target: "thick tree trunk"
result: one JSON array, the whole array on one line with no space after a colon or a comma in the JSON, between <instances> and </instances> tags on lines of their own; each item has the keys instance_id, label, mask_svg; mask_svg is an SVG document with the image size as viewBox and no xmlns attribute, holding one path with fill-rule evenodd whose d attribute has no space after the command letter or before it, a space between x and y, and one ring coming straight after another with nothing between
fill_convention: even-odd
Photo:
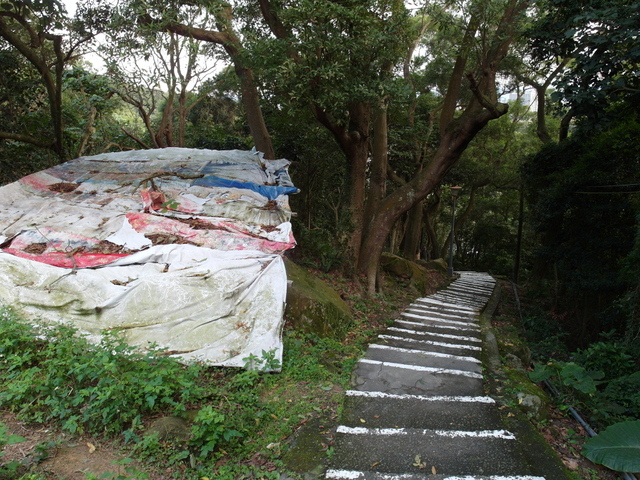
<instances>
[{"instance_id":1,"label":"thick tree trunk","mask_svg":"<svg viewBox=\"0 0 640 480\"><path fill-rule=\"evenodd\" d=\"M368 235L369 224L365 221L371 218L377 209L379 204L386 194L386 185L388 165L388 134L387 107L383 102L375 111L373 118L373 136L371 144L371 159L369 181L369 185L364 212L362 219L362 234L359 238L353 238L353 251L358 253L363 235Z\"/></svg>"},{"instance_id":2,"label":"thick tree trunk","mask_svg":"<svg viewBox=\"0 0 640 480\"><path fill-rule=\"evenodd\" d=\"M424 223L427 242L426 249L427 247L427 259L430 260L440 258L439 251L438 237L434 225L441 206L441 199L438 188L432 193L432 197L435 197L435 201L427 203L426 212L424 216Z\"/></svg>"},{"instance_id":3,"label":"thick tree trunk","mask_svg":"<svg viewBox=\"0 0 640 480\"><path fill-rule=\"evenodd\" d=\"M475 206L477 195L477 191L490 183L490 179L489 178L476 182L471 186L471 190L469 195L469 199L461 214L455 218L455 231L460 231L468 219ZM450 231L445 241L442 245L440 251L440 256L443 258L448 255L448 250L451 240L451 236L452 232ZM454 237L454 243L456 240Z\"/></svg>"},{"instance_id":4,"label":"thick tree trunk","mask_svg":"<svg viewBox=\"0 0 640 480\"><path fill-rule=\"evenodd\" d=\"M324 110L316 105L312 105L313 112L319 122L329 130L344 153L350 167L349 177L350 181L350 194L349 211L353 228L348 246L349 254L353 259L355 264L363 237L367 162L369 155L369 134L371 123L371 108L369 104L362 102L358 102L349 106L349 118L348 129L338 123Z\"/></svg>"},{"instance_id":5,"label":"thick tree trunk","mask_svg":"<svg viewBox=\"0 0 640 480\"><path fill-rule=\"evenodd\" d=\"M389 195L383 200L370 222L369 234L363 239L358 260L358 270L367 275L367 289L370 294L375 293L375 280L378 262L383 250L386 239L395 221L399 219L401 215L427 196L440 182L443 177L459 158L468 144L474 137L491 119L496 118L507 111L507 106L503 104L497 104L490 110L485 110L477 105L470 105L460 117L452 121L444 131L439 146L428 165L412 180Z\"/></svg>"},{"instance_id":6,"label":"thick tree trunk","mask_svg":"<svg viewBox=\"0 0 640 480\"><path fill-rule=\"evenodd\" d=\"M419 258L420 256L422 233L424 223L423 220L424 215L423 214L424 200L414 205L408 213L407 222L403 244L403 256L408 259L415 260Z\"/></svg>"}]
</instances>

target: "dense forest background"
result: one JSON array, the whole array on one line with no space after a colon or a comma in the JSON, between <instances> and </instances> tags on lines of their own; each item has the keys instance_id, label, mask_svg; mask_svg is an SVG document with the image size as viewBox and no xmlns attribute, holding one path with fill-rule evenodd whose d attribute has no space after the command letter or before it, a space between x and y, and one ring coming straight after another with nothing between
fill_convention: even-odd
<instances>
[{"instance_id":1,"label":"dense forest background","mask_svg":"<svg viewBox=\"0 0 640 480\"><path fill-rule=\"evenodd\" d=\"M79 1L71 14L56 0L6 0L0 6L0 182L5 183L71 158L111 151L172 146L217 149L259 149L266 157L292 160L291 175L302 193L290 199L295 212L296 260L323 271L362 276L369 295L379 287L378 259L383 250L417 261L448 257L452 215L452 186L462 186L455 205L454 268L487 271L523 285L543 300L570 349L584 348L604 335L631 348L640 341L639 125L640 3L632 0L480 0L416 2L393 0L260 0L171 2L150 0Z\"/></svg>"}]
</instances>

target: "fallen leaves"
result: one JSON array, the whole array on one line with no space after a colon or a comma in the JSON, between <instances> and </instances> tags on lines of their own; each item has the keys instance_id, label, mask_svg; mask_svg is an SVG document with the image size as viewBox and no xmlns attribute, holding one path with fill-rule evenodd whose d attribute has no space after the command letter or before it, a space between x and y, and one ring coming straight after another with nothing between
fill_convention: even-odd
<instances>
[{"instance_id":1,"label":"fallen leaves","mask_svg":"<svg viewBox=\"0 0 640 480\"><path fill-rule=\"evenodd\" d=\"M414 463L412 465L422 470L426 469L428 466L427 462L422 460L420 455L416 455L414 459ZM431 466L431 472L434 476L435 475L437 474L437 470L435 466Z\"/></svg>"}]
</instances>

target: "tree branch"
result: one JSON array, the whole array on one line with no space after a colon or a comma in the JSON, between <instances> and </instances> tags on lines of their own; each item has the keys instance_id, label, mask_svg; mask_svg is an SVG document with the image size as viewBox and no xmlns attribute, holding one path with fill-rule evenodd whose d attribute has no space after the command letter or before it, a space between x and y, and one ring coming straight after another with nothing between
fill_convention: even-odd
<instances>
[{"instance_id":1,"label":"tree branch","mask_svg":"<svg viewBox=\"0 0 640 480\"><path fill-rule=\"evenodd\" d=\"M0 132L0 139L16 141L26 143L43 148L46 148L55 151L55 142L48 142L39 138L28 135L9 132Z\"/></svg>"},{"instance_id":2,"label":"tree branch","mask_svg":"<svg viewBox=\"0 0 640 480\"><path fill-rule=\"evenodd\" d=\"M149 149L152 148L135 135L129 132L123 127L121 127L121 129L126 135L132 139L137 143L144 149Z\"/></svg>"}]
</instances>

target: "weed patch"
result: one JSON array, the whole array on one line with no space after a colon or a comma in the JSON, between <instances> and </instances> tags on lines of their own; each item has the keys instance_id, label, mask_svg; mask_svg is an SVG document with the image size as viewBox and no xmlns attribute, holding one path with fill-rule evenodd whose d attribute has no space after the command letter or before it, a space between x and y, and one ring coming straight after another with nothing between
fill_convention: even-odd
<instances>
[{"instance_id":1,"label":"weed patch","mask_svg":"<svg viewBox=\"0 0 640 480\"><path fill-rule=\"evenodd\" d=\"M246 358L247 370L181 364L157 349L142 352L128 346L115 334L107 332L100 344L91 344L74 329L64 325L36 326L19 318L10 309L0 309L0 409L13 412L20 420L75 435L94 435L119 441L126 455L137 459L137 469L130 468L124 473L106 473L104 478L144 478L139 461L163 472L162 478L277 479L284 468L281 458L289 451L294 432L307 425L313 425L322 435L322 450L332 452L332 432L353 367L374 335L380 332L412 298L405 288L390 286L387 294L365 301L358 295L358 288L342 279L334 278L334 282L352 308L356 319L344 341L289 330L284 332L284 355L281 366L270 352ZM165 438L151 432L149 425L164 417L176 417L188 425L186 433L175 438Z\"/></svg>"}]
</instances>

